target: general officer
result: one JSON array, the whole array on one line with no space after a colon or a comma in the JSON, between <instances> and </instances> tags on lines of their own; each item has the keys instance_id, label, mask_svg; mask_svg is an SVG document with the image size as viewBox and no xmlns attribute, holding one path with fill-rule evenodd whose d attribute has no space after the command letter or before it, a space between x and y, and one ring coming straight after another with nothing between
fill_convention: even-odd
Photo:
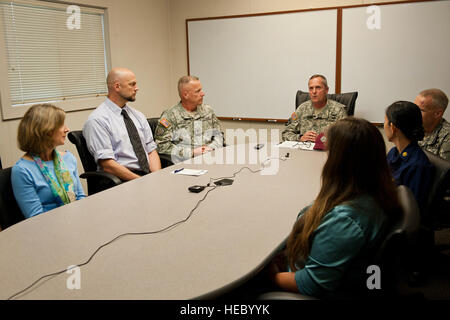
<instances>
[{"instance_id":1,"label":"general officer","mask_svg":"<svg viewBox=\"0 0 450 320\"><path fill-rule=\"evenodd\" d=\"M178 104L163 112L161 116L155 131L155 140L158 146L158 152L162 154L167 154L172 156L172 162L178 162L208 152L223 146L223 135L221 131L220 123L213 110L209 105L203 104L204 93L199 78L194 76L182 76L178 82L178 90L181 100Z\"/></svg>"},{"instance_id":2,"label":"general officer","mask_svg":"<svg viewBox=\"0 0 450 320\"><path fill-rule=\"evenodd\" d=\"M322 75L317 74L310 77L308 84L309 94L311 99L301 104L291 116L288 121L285 128L282 133L282 141L315 141L316 137L325 130L325 128L336 121L346 117L347 115L345 106L333 100L327 99L328 87L326 78Z\"/></svg>"}]
</instances>

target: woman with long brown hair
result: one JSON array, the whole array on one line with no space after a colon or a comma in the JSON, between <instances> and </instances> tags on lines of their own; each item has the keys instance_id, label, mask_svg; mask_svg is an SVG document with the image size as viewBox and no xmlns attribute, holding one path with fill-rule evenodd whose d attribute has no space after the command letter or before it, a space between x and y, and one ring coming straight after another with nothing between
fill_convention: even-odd
<instances>
[{"instance_id":1,"label":"woman with long brown hair","mask_svg":"<svg viewBox=\"0 0 450 320\"><path fill-rule=\"evenodd\" d=\"M395 220L400 210L396 191L386 159L386 147L381 134L375 126L366 120L350 117L338 121L329 127L326 134L328 157L322 171L320 192L312 204L302 210L288 238L285 252L289 268L289 272L276 272L273 279L276 285L285 290L317 297L325 297L332 296L362 276L362 267L366 278L365 270L369 265L369 254L373 248L377 246L384 233L385 227Z\"/></svg>"}]
</instances>

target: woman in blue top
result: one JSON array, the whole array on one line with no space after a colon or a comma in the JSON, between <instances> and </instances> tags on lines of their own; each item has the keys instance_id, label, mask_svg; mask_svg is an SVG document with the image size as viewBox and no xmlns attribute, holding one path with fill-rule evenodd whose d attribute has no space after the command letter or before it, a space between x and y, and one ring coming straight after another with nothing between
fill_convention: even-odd
<instances>
[{"instance_id":1,"label":"woman in blue top","mask_svg":"<svg viewBox=\"0 0 450 320\"><path fill-rule=\"evenodd\" d=\"M34 216L71 202L85 197L78 175L76 158L69 152L56 151L56 147L64 144L66 136L69 130L65 124L65 112L61 109L49 104L39 104L29 108L20 122L18 130L18 140L19 148L26 153L12 168L11 179L14 195L23 215L27 218Z\"/></svg>"},{"instance_id":2,"label":"woman in blue top","mask_svg":"<svg viewBox=\"0 0 450 320\"><path fill-rule=\"evenodd\" d=\"M385 227L396 220L400 209L395 185L392 179L386 159L386 150L384 141L378 129L366 120L350 117L338 121L329 127L326 133L328 157L322 171L320 192L312 205L302 210L288 238L285 253L289 268L289 272L280 272L272 269L274 283L283 290L296 292L315 297L333 297L339 292L348 292L347 287L351 288L351 284L365 282L368 276L365 271L370 264L370 254L384 234Z\"/></svg>"},{"instance_id":3,"label":"woman in blue top","mask_svg":"<svg viewBox=\"0 0 450 320\"><path fill-rule=\"evenodd\" d=\"M418 203L419 207L423 210L425 205L434 171L434 167L430 162L428 158L419 146L418 141L422 140L424 136L424 131L422 121L422 115L419 107L412 102L402 101L398 101L387 107L386 112L384 126L385 133L389 141L396 145L389 152L387 156L388 163L392 171L392 175L398 185L405 185L411 189Z\"/></svg>"}]
</instances>

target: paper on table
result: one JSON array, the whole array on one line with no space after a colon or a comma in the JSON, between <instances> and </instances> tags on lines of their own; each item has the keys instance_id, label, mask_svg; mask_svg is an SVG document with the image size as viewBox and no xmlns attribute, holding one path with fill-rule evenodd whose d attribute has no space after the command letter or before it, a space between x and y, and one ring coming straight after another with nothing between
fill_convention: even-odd
<instances>
[{"instance_id":1,"label":"paper on table","mask_svg":"<svg viewBox=\"0 0 450 320\"><path fill-rule=\"evenodd\" d=\"M178 169L171 172L174 174L179 175L184 175L199 176L204 174L208 172L208 170L203 170L187 169L183 169L179 171L176 171L180 169Z\"/></svg>"},{"instance_id":2,"label":"paper on table","mask_svg":"<svg viewBox=\"0 0 450 320\"><path fill-rule=\"evenodd\" d=\"M281 148L298 149L309 150L313 150L315 143L311 142L307 142L291 141L284 141L284 142L277 145L275 146Z\"/></svg>"},{"instance_id":3,"label":"paper on table","mask_svg":"<svg viewBox=\"0 0 450 320\"><path fill-rule=\"evenodd\" d=\"M314 150L315 143L313 142L299 142L299 148L303 150L310 150L310 151Z\"/></svg>"},{"instance_id":4,"label":"paper on table","mask_svg":"<svg viewBox=\"0 0 450 320\"><path fill-rule=\"evenodd\" d=\"M279 144L275 145L275 147L282 148L287 148L294 149L299 148L299 142L295 141L285 141Z\"/></svg>"}]
</instances>

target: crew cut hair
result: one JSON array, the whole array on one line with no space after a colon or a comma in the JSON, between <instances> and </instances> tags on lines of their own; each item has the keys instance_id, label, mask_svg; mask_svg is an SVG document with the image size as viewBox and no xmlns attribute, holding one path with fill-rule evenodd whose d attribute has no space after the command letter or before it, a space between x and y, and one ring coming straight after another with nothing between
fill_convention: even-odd
<instances>
[{"instance_id":1,"label":"crew cut hair","mask_svg":"<svg viewBox=\"0 0 450 320\"><path fill-rule=\"evenodd\" d=\"M430 107L434 109L441 109L445 112L446 109L448 104L449 100L446 94L441 90L436 88L432 88L432 89L423 90L420 94L422 96L426 98L427 97L431 97L431 103Z\"/></svg>"},{"instance_id":2,"label":"crew cut hair","mask_svg":"<svg viewBox=\"0 0 450 320\"><path fill-rule=\"evenodd\" d=\"M178 84L178 90L180 97L183 87L187 84L192 81L199 81L199 78L195 76L187 75L188 76L183 76L179 79Z\"/></svg>"},{"instance_id":3,"label":"crew cut hair","mask_svg":"<svg viewBox=\"0 0 450 320\"><path fill-rule=\"evenodd\" d=\"M328 88L327 80L326 77L320 74L315 74L311 76L308 82L313 79L316 78L321 78L322 80L322 84L326 87L324 88Z\"/></svg>"}]
</instances>

